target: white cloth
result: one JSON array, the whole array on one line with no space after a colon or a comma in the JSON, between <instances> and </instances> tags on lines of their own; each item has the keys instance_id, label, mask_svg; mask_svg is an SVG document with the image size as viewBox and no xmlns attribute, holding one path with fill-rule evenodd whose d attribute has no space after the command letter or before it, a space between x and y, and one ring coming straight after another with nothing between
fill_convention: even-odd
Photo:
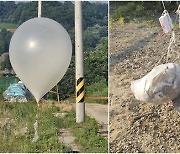
<instances>
[{"instance_id":1,"label":"white cloth","mask_svg":"<svg viewBox=\"0 0 180 154\"><path fill-rule=\"evenodd\" d=\"M170 63L166 63L168 64L164 64L154 67L151 72L150 72L142 78L131 82L131 90L137 100L149 102L161 102L175 99L180 93L180 65L178 64Z\"/></svg>"}]
</instances>

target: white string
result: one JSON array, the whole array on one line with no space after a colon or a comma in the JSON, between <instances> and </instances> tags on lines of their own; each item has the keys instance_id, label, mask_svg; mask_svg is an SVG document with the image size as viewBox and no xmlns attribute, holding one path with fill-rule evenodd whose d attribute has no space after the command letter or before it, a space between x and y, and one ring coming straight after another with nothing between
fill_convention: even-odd
<instances>
[{"instance_id":1,"label":"white string","mask_svg":"<svg viewBox=\"0 0 180 154\"><path fill-rule=\"evenodd\" d=\"M168 63L168 62L170 51L171 51L175 48L172 48L173 42L175 46L176 45L175 42L176 42L175 35L174 31L172 31L172 33L169 44L167 53L166 56L167 54L166 59L166 63ZM180 26L180 6L179 4L178 10L176 12L179 16L179 28ZM165 7L165 5L163 1L162 0L162 4L164 9L163 14L168 13ZM157 63L159 63L164 56L159 60L159 62ZM179 58L179 55L178 56Z\"/></svg>"},{"instance_id":2,"label":"white string","mask_svg":"<svg viewBox=\"0 0 180 154\"><path fill-rule=\"evenodd\" d=\"M39 140L38 131L38 121L37 118L34 124L34 128L35 132L34 137L32 141L33 142L37 142L38 138Z\"/></svg>"},{"instance_id":3,"label":"white string","mask_svg":"<svg viewBox=\"0 0 180 154\"><path fill-rule=\"evenodd\" d=\"M174 42L175 45L176 39L175 38L175 34L173 30L172 33L170 41L168 48L166 60L166 64L168 61L170 51L174 50L173 49L172 46Z\"/></svg>"},{"instance_id":4,"label":"white string","mask_svg":"<svg viewBox=\"0 0 180 154\"><path fill-rule=\"evenodd\" d=\"M162 3L164 10L166 10L163 0Z\"/></svg>"},{"instance_id":5,"label":"white string","mask_svg":"<svg viewBox=\"0 0 180 154\"><path fill-rule=\"evenodd\" d=\"M34 137L32 141L33 142L37 142L38 138L39 140L38 131L38 112L36 115L36 119L34 125L34 130L35 132ZM39 103L37 101L37 106L39 109Z\"/></svg>"},{"instance_id":6,"label":"white string","mask_svg":"<svg viewBox=\"0 0 180 154\"><path fill-rule=\"evenodd\" d=\"M38 112L36 115L36 119L34 125L34 130L35 132L34 137L32 141L33 142L37 142L38 138L39 140L38 131ZM38 18L41 17L41 10L42 4L41 0L39 0L38 3ZM37 102L37 106L39 109L39 102Z\"/></svg>"},{"instance_id":7,"label":"white string","mask_svg":"<svg viewBox=\"0 0 180 154\"><path fill-rule=\"evenodd\" d=\"M179 5L177 10L176 13L179 17L179 29L180 27L180 5Z\"/></svg>"}]
</instances>

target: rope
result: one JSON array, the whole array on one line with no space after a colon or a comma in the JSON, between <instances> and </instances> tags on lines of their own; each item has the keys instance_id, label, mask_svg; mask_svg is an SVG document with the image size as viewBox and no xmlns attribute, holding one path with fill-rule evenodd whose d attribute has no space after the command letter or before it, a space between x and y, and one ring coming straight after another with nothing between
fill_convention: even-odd
<instances>
[{"instance_id":1,"label":"rope","mask_svg":"<svg viewBox=\"0 0 180 154\"><path fill-rule=\"evenodd\" d=\"M39 140L38 131L38 119L37 121L38 117L36 113L36 120L34 124L34 128L35 132L34 137L32 141L33 143L36 142L37 142L38 138Z\"/></svg>"},{"instance_id":2,"label":"rope","mask_svg":"<svg viewBox=\"0 0 180 154\"><path fill-rule=\"evenodd\" d=\"M165 56L166 54L166 63L168 63L170 51L176 52L177 53L172 46L174 44L176 47L176 42L174 30L172 28L172 32L169 44L167 53L163 55L159 61L158 62L157 64L158 66L161 61ZM162 14L162 15L167 14L168 14L168 12L165 8L164 2L162 0L163 8L164 6L164 10ZM180 5L179 4L178 11L177 9L176 13L180 14ZM172 21L169 21L171 19L168 18L168 21L171 22ZM179 58L179 54L178 52L178 57L175 59ZM179 22L180 20L180 15L179 16Z\"/></svg>"},{"instance_id":3,"label":"rope","mask_svg":"<svg viewBox=\"0 0 180 154\"><path fill-rule=\"evenodd\" d=\"M173 30L172 33L170 41L168 48L168 50L166 60L166 64L168 61L170 51L176 52L178 55L176 59L174 61L179 58L179 53L174 50L174 48L172 48L173 43L176 47L176 43L175 34ZM180 27L180 5L179 5L177 10L176 13L179 17L179 29Z\"/></svg>"},{"instance_id":4,"label":"rope","mask_svg":"<svg viewBox=\"0 0 180 154\"><path fill-rule=\"evenodd\" d=\"M180 27L180 6L179 4L177 11L176 12L177 16L179 16L179 29Z\"/></svg>"},{"instance_id":5,"label":"rope","mask_svg":"<svg viewBox=\"0 0 180 154\"><path fill-rule=\"evenodd\" d=\"M34 125L34 130L35 132L34 137L32 141L34 143L35 141L36 143L39 138L38 133L38 112L36 115L36 119ZM37 102L37 106L39 109L39 102Z\"/></svg>"},{"instance_id":6,"label":"rope","mask_svg":"<svg viewBox=\"0 0 180 154\"><path fill-rule=\"evenodd\" d=\"M162 4L165 11L166 10L164 2L162 0Z\"/></svg>"},{"instance_id":7,"label":"rope","mask_svg":"<svg viewBox=\"0 0 180 154\"><path fill-rule=\"evenodd\" d=\"M170 51L171 51L175 48L172 48L172 47L173 42L175 44L176 39L175 38L175 34L173 30L172 33L170 41L168 48L166 60L166 63L168 63L168 60Z\"/></svg>"},{"instance_id":8,"label":"rope","mask_svg":"<svg viewBox=\"0 0 180 154\"><path fill-rule=\"evenodd\" d=\"M36 114L36 119L34 125L34 130L35 132L34 137L32 141L34 143L35 141L36 143L39 138L38 133L38 110ZM40 0L38 2L38 17L41 17L41 15L42 9L41 11L42 5L42 1ZM39 102L37 102L37 106L39 109Z\"/></svg>"}]
</instances>

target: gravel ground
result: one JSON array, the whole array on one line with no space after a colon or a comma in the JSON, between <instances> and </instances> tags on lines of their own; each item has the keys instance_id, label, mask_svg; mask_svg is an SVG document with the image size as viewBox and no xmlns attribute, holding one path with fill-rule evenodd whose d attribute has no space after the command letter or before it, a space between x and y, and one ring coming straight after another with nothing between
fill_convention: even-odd
<instances>
[{"instance_id":1,"label":"gravel ground","mask_svg":"<svg viewBox=\"0 0 180 154\"><path fill-rule=\"evenodd\" d=\"M132 22L119 27L116 23L112 23L110 30L110 53L109 86L110 108L110 152L180 152L180 117L178 113L171 102L165 102L161 104L157 102L155 103L151 103L141 102L135 99L130 89L130 83L131 81L142 77L152 70L153 67L159 64L165 63L166 56L160 60L163 55L167 53L170 38L170 34L164 35L160 27L155 27L136 22ZM173 52L170 56L169 62L174 62L178 63L180 59L177 53ZM179 52L180 42L180 34L179 30L175 31L177 44L174 50Z\"/></svg>"}]
</instances>

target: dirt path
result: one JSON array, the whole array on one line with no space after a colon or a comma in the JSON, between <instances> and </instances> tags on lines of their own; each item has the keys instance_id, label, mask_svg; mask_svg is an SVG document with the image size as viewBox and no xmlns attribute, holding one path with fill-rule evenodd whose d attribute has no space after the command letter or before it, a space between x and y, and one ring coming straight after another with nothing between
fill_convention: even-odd
<instances>
[{"instance_id":1,"label":"dirt path","mask_svg":"<svg viewBox=\"0 0 180 154\"><path fill-rule=\"evenodd\" d=\"M115 23L113 25L113 29L110 30L110 68L109 75L110 117L110 152L180 152L180 118L178 112L174 108L171 102L165 102L162 104L154 103L156 104L149 104L144 102L140 102L135 99L130 89L130 81L140 78L146 74L157 64L160 59L167 51L168 44L170 39L170 35L164 35L160 27L154 27L144 24L131 22L131 23L120 26ZM177 46L176 50L179 51L180 39L180 32L176 31ZM172 62L177 56L177 54L173 53L169 61ZM165 59L162 59L161 63L165 63ZM176 62L179 62L179 58Z\"/></svg>"}]
</instances>

